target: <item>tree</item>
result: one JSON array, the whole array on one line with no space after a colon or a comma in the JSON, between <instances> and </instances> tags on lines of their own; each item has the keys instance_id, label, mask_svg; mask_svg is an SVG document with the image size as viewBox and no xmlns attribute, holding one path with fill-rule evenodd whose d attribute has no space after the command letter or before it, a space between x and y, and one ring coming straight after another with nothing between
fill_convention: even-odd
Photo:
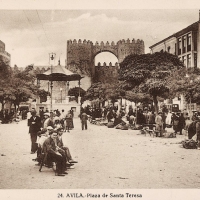
<instances>
[{"instance_id":1,"label":"tree","mask_svg":"<svg viewBox=\"0 0 200 200\"><path fill-rule=\"evenodd\" d=\"M3 95L1 95L0 100L2 104L2 109L5 103L6 102L10 102L10 107L13 103L15 107L15 111L18 107L19 108L20 103L28 101L30 98L33 99L37 96L39 96L45 99L49 93L43 90L40 90L39 86L35 84L36 82L36 73L38 72L33 69L33 65L29 65L23 70L19 70L17 66L16 65L12 68L6 63L2 61L0 61L0 90L3 91Z\"/></svg>"},{"instance_id":2,"label":"tree","mask_svg":"<svg viewBox=\"0 0 200 200\"><path fill-rule=\"evenodd\" d=\"M75 88L70 88L68 92L69 96L75 96L77 99L79 96L79 92L80 92L80 96L83 97L86 93L86 91L80 87L80 89L79 91L79 87L73 87Z\"/></svg>"},{"instance_id":3,"label":"tree","mask_svg":"<svg viewBox=\"0 0 200 200\"><path fill-rule=\"evenodd\" d=\"M98 83L93 83L90 88L86 91L86 94L84 98L84 102L86 100L97 100L97 99L102 103L103 103L107 100L111 100L112 104L113 103L118 99L120 98L120 91L118 87L118 84L112 84L97 82Z\"/></svg>"},{"instance_id":4,"label":"tree","mask_svg":"<svg viewBox=\"0 0 200 200\"><path fill-rule=\"evenodd\" d=\"M86 91L80 87L80 90L79 87L73 87L75 88L70 88L68 92L68 95L71 96L75 96L77 103L78 101L79 93L81 98L82 96L81 101L81 105L83 103L85 94L86 94Z\"/></svg>"},{"instance_id":5,"label":"tree","mask_svg":"<svg viewBox=\"0 0 200 200\"><path fill-rule=\"evenodd\" d=\"M155 106L155 112L158 113L158 97L167 98L170 94L170 88L171 90L173 85L170 81L176 82L185 72L185 68L182 62L178 58L177 56L170 54L166 52L162 53L163 52L159 52L152 54L134 55L130 55L126 57L120 65L119 76L119 80L122 81L121 85L123 89L131 91L135 94L149 94L153 101Z\"/></svg>"},{"instance_id":6,"label":"tree","mask_svg":"<svg viewBox=\"0 0 200 200\"><path fill-rule=\"evenodd\" d=\"M35 95L37 95L39 88L35 83L34 85L36 77L33 70L33 66L32 65L28 65L23 71L16 70L12 70L12 74L10 82L10 86L12 87L12 93L13 97L11 100L15 107L15 110L18 106L18 109L21 102L25 102L29 100L29 98L35 98Z\"/></svg>"},{"instance_id":7,"label":"tree","mask_svg":"<svg viewBox=\"0 0 200 200\"><path fill-rule=\"evenodd\" d=\"M0 59L0 102L2 106L2 113L4 110L4 106L6 102L10 100L11 97L12 99L12 87L10 86L11 74L12 74L11 67L10 68L9 63L2 59Z\"/></svg>"},{"instance_id":8,"label":"tree","mask_svg":"<svg viewBox=\"0 0 200 200\"><path fill-rule=\"evenodd\" d=\"M47 96L50 96L50 92L43 90L45 89L40 90L42 89L38 89L36 95L39 96L41 101L39 102L46 102L47 100Z\"/></svg>"},{"instance_id":9,"label":"tree","mask_svg":"<svg viewBox=\"0 0 200 200\"><path fill-rule=\"evenodd\" d=\"M100 82L96 82L98 83L93 83L88 90L87 90L85 95L83 99L84 101L86 100L90 100L90 101L98 99L102 99L103 100L105 99L104 92L105 89L102 83Z\"/></svg>"},{"instance_id":10,"label":"tree","mask_svg":"<svg viewBox=\"0 0 200 200\"><path fill-rule=\"evenodd\" d=\"M200 69L198 68L188 68L186 72L187 76L184 77L184 78L177 81L174 87L175 87L178 94L183 94L187 103L195 103L200 104Z\"/></svg>"}]
</instances>

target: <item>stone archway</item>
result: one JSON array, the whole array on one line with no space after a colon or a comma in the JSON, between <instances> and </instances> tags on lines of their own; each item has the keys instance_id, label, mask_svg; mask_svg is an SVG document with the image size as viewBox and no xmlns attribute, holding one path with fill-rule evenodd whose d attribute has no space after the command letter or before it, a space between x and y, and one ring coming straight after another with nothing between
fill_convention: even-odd
<instances>
[{"instance_id":1,"label":"stone archway","mask_svg":"<svg viewBox=\"0 0 200 200\"><path fill-rule=\"evenodd\" d=\"M104 51L97 52L97 54L95 54L94 61L95 65L94 82L99 82L111 84L112 83L116 83L118 80L118 76L119 62L117 56L112 53L113 52L107 51L106 50Z\"/></svg>"},{"instance_id":2,"label":"stone archway","mask_svg":"<svg viewBox=\"0 0 200 200\"><path fill-rule=\"evenodd\" d=\"M96 71L95 67L94 58L96 55L102 52L109 52L114 54L118 59L119 63L122 62L125 57L131 54L144 54L144 44L143 40L139 40L135 41L134 38L131 42L129 39L125 41L126 40L121 40L116 43L116 44L112 41L110 45L107 41L104 45L104 42L100 42L100 45L97 41L94 45L91 41L87 41L85 40L82 42L79 38L78 42L75 40L69 40L67 41L66 64L66 68L73 72L82 74L91 77L92 82L94 82L95 75Z\"/></svg>"}]
</instances>

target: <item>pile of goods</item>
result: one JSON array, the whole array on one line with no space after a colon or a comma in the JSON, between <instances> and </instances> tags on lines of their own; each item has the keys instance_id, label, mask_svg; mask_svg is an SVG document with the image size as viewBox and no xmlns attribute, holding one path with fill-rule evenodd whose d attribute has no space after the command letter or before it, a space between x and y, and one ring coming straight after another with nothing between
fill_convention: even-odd
<instances>
[{"instance_id":1,"label":"pile of goods","mask_svg":"<svg viewBox=\"0 0 200 200\"><path fill-rule=\"evenodd\" d=\"M191 139L187 139L181 142L184 148L189 149L197 149L197 142L195 140Z\"/></svg>"}]
</instances>

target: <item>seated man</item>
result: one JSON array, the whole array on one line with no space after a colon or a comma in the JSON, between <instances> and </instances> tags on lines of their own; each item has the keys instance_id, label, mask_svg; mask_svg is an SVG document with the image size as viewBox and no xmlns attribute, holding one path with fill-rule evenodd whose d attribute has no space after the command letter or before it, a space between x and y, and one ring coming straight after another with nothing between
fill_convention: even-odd
<instances>
[{"instance_id":1,"label":"seated man","mask_svg":"<svg viewBox=\"0 0 200 200\"><path fill-rule=\"evenodd\" d=\"M64 176L64 174L68 174L69 173L65 172L66 164L66 158L59 153L55 143L55 139L57 138L57 131L52 131L50 132L49 133L50 137L49 137L44 141L42 150L43 150L44 153L48 155L48 159L49 159L54 162L56 162L56 172L58 176Z\"/></svg>"},{"instance_id":2,"label":"seated man","mask_svg":"<svg viewBox=\"0 0 200 200\"><path fill-rule=\"evenodd\" d=\"M45 128L43 129L39 131L38 130L37 136L38 136L36 144L37 143L38 144L37 153L37 158L35 159L32 160L34 161L38 161L39 163L35 165L39 165L40 161L40 157L43 143L47 138L46 131L47 133L47 129Z\"/></svg>"},{"instance_id":3,"label":"seated man","mask_svg":"<svg viewBox=\"0 0 200 200\"><path fill-rule=\"evenodd\" d=\"M58 147L59 148L58 151L59 152L64 156L66 157L67 164L70 166L71 163L76 163L78 162L73 160L68 147L64 146L62 139L62 135L64 131L63 128L59 128L57 129L58 137L56 139L56 144Z\"/></svg>"},{"instance_id":4,"label":"seated man","mask_svg":"<svg viewBox=\"0 0 200 200\"><path fill-rule=\"evenodd\" d=\"M48 128L43 128L42 130L37 133L38 134L38 138L37 143L38 143L37 158L32 160L37 161L38 161L38 164L35 165L40 165L41 160L41 156L43 144L45 140L49 137L49 132L53 131L53 128L50 126L46 127Z\"/></svg>"}]
</instances>

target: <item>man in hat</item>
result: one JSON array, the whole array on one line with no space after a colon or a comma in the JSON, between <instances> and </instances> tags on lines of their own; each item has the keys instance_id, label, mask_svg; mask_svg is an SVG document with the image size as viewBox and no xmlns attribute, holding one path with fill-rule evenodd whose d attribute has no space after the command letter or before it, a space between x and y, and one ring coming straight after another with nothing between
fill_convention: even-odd
<instances>
[{"instance_id":1,"label":"man in hat","mask_svg":"<svg viewBox=\"0 0 200 200\"><path fill-rule=\"evenodd\" d=\"M32 115L30 119L29 120L29 131L31 139L31 154L34 154L37 150L38 146L36 142L37 140L37 134L39 130L40 132L40 129L42 125L41 126L41 121L40 117L36 115L36 110L32 110L31 115Z\"/></svg>"},{"instance_id":2,"label":"man in hat","mask_svg":"<svg viewBox=\"0 0 200 200\"><path fill-rule=\"evenodd\" d=\"M85 114L85 110L84 109L80 117L82 126L82 130L84 130L84 127L86 131L87 129L87 123L88 117L86 113Z\"/></svg>"},{"instance_id":3,"label":"man in hat","mask_svg":"<svg viewBox=\"0 0 200 200\"><path fill-rule=\"evenodd\" d=\"M194 121L198 120L198 112L196 111L191 111L193 112L192 119L191 117L192 121Z\"/></svg>"},{"instance_id":4,"label":"man in hat","mask_svg":"<svg viewBox=\"0 0 200 200\"><path fill-rule=\"evenodd\" d=\"M47 120L50 116L50 113L44 113L43 115L43 119L41 120L42 126L43 128L47 128ZM46 124L45 122L46 120Z\"/></svg>"},{"instance_id":5,"label":"man in hat","mask_svg":"<svg viewBox=\"0 0 200 200\"><path fill-rule=\"evenodd\" d=\"M53 112L49 112L51 113L47 113L43 114L45 115L45 120L43 126L43 128L47 128L48 126L52 126L50 127L54 128L54 122L53 117L54 119L53 114Z\"/></svg>"},{"instance_id":6,"label":"man in hat","mask_svg":"<svg viewBox=\"0 0 200 200\"><path fill-rule=\"evenodd\" d=\"M186 124L185 119L183 113L180 113L178 125L178 130L180 133L181 136L182 134L182 129L184 129Z\"/></svg>"},{"instance_id":7,"label":"man in hat","mask_svg":"<svg viewBox=\"0 0 200 200\"><path fill-rule=\"evenodd\" d=\"M73 128L72 125L72 116L69 110L65 118L65 126L67 130L68 133L69 131L70 130L68 129ZM66 131L66 130L65 129L65 131Z\"/></svg>"},{"instance_id":8,"label":"man in hat","mask_svg":"<svg viewBox=\"0 0 200 200\"><path fill-rule=\"evenodd\" d=\"M50 137L49 137L44 141L43 146L43 152L46 154L48 154L48 159L49 159L54 162L56 162L56 171L58 176L66 176L63 174L67 174L69 173L65 172L66 162L66 158L59 153L58 150L57 145L56 147L55 141L57 137L57 131L54 130L49 132Z\"/></svg>"}]
</instances>

